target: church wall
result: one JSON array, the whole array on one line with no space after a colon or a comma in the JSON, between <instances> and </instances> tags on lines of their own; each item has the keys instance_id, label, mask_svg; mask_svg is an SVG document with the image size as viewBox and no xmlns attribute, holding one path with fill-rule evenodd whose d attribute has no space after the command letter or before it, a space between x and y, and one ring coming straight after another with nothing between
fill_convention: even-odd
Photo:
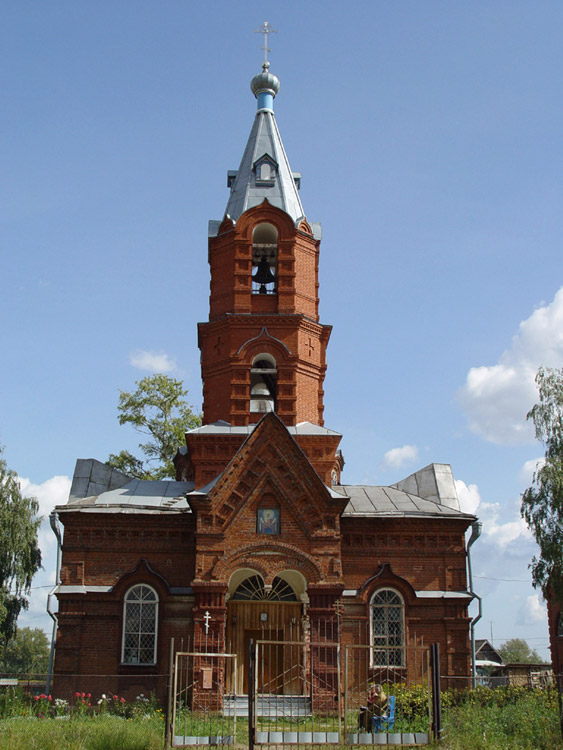
<instances>
[{"instance_id":1,"label":"church wall","mask_svg":"<svg viewBox=\"0 0 563 750\"><path fill-rule=\"evenodd\" d=\"M140 559L147 559L155 572L162 576L170 586L187 586L193 577L195 566L194 520L192 516L176 514L164 515L78 513L74 514L60 514L64 525L63 562L61 569L61 584L114 585L120 578L134 569Z\"/></svg>"},{"instance_id":2,"label":"church wall","mask_svg":"<svg viewBox=\"0 0 563 750\"><path fill-rule=\"evenodd\" d=\"M56 644L54 689L60 697L72 697L76 691L96 694L113 692L133 700L141 691L148 695L153 689L162 699L165 694L169 641L173 636L178 644L192 636L193 599L189 587L195 573L194 518L190 515L160 515L79 513L61 514L64 529L61 585L77 587L112 586L108 592L59 593L59 621ZM157 646L157 664L147 666L121 664L124 596L132 585L145 583L157 591L159 602Z\"/></svg>"},{"instance_id":3,"label":"church wall","mask_svg":"<svg viewBox=\"0 0 563 750\"><path fill-rule=\"evenodd\" d=\"M380 566L386 563L391 565L394 574L409 581L415 590L422 589L465 591L467 586L464 534L468 521L435 520L426 518L418 520L404 519L343 517L341 521L343 573L350 588L359 586L368 576L376 574Z\"/></svg>"},{"instance_id":4,"label":"church wall","mask_svg":"<svg viewBox=\"0 0 563 750\"><path fill-rule=\"evenodd\" d=\"M175 638L176 650L187 644L192 636L192 622L193 596L178 596L167 593L165 587L160 587L157 647L157 661L155 665L129 665L121 663L122 632L123 626L123 599L125 591L136 583L146 583L156 587L157 582L145 573L129 578L125 587L114 592L77 596L59 595L59 626L57 636L54 691L61 697L72 697L76 691L87 691L98 697L102 693L116 693L131 701L142 691L146 696L153 690L161 700L165 695L166 679L169 669L169 645L171 636Z\"/></svg>"},{"instance_id":5,"label":"church wall","mask_svg":"<svg viewBox=\"0 0 563 750\"><path fill-rule=\"evenodd\" d=\"M346 590L358 590L355 597L343 597L343 638L360 643L369 633L369 605L374 592L381 588L391 588L400 592L405 604L406 643L410 645L439 643L443 673L453 679L452 686L456 686L455 676L466 677L470 672L470 647L468 633L468 598L417 597L415 591L465 592L467 588L464 534L467 522L429 519L372 519L355 517L341 519L342 541L342 567ZM457 687L465 687L462 680Z\"/></svg>"}]
</instances>

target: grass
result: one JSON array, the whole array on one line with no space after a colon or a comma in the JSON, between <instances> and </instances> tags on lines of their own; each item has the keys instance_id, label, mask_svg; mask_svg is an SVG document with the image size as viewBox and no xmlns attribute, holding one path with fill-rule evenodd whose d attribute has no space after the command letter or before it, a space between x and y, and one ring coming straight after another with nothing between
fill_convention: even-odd
<instances>
[{"instance_id":1,"label":"grass","mask_svg":"<svg viewBox=\"0 0 563 750\"><path fill-rule=\"evenodd\" d=\"M158 716L147 719L126 719L115 716L96 716L57 720L44 720L33 718L16 717L0 721L0 750L162 750L164 743L164 722Z\"/></svg>"},{"instance_id":2,"label":"grass","mask_svg":"<svg viewBox=\"0 0 563 750\"><path fill-rule=\"evenodd\" d=\"M121 716L109 713L110 705L103 713L80 712L56 714L52 700L50 712L41 712L41 706L22 695L11 694L11 698L0 695L0 750L162 750L164 746L164 724L162 712L154 704L148 705L146 699L128 707ZM475 691L443 693L444 736L441 744L429 746L445 750L555 750L562 747L556 692L552 690L531 690L508 688L482 688ZM410 723L416 716L417 706L427 705L422 694L401 695L401 702ZM240 748L248 745L248 720L238 718L237 723L237 740ZM225 719L214 721L210 715L205 725L198 725L204 735L226 727ZM292 729L307 730L313 720L315 729L321 729L324 722L320 716L303 720ZM275 727L273 720L270 729L289 729L286 725ZM257 729L266 729L261 720ZM178 726L175 734L182 734L182 728Z\"/></svg>"},{"instance_id":3,"label":"grass","mask_svg":"<svg viewBox=\"0 0 563 750\"><path fill-rule=\"evenodd\" d=\"M481 689L479 695L468 693L468 699L446 709L444 713L445 736L441 746L444 750L516 750L553 750L563 747L555 690L492 689Z\"/></svg>"}]
</instances>

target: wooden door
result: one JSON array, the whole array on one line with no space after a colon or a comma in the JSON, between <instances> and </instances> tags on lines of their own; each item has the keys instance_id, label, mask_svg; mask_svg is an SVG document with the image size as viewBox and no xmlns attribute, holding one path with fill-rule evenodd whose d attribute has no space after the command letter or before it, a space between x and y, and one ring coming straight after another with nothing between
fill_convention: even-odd
<instances>
[{"instance_id":1,"label":"wooden door","mask_svg":"<svg viewBox=\"0 0 563 750\"><path fill-rule=\"evenodd\" d=\"M301 603L240 601L229 601L227 607L227 651L237 654L237 672L234 690L237 694L248 694L248 647L250 639L264 641L282 641L277 646L273 644L261 649L260 663L257 667L262 686L266 692L282 694L301 694L301 685L297 668L292 669L290 677L286 678L289 674L286 662L296 660L297 647L292 649L285 645L289 641L299 641L301 637L301 613L302 607Z\"/></svg>"},{"instance_id":2,"label":"wooden door","mask_svg":"<svg viewBox=\"0 0 563 750\"><path fill-rule=\"evenodd\" d=\"M284 686L283 678L284 648L282 641L284 635L283 631L275 631L249 630L245 633L245 645L247 654L251 638L255 642L260 641L278 641L273 643L261 644L256 664L257 684L257 692L264 694L283 694ZM248 693L248 670L245 670L243 688L245 693Z\"/></svg>"}]
</instances>

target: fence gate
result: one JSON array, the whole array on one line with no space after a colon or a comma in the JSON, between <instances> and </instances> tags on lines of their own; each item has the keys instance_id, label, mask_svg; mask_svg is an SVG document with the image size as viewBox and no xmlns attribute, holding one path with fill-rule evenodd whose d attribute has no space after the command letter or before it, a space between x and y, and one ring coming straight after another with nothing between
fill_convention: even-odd
<instances>
[{"instance_id":1,"label":"fence gate","mask_svg":"<svg viewBox=\"0 0 563 750\"><path fill-rule=\"evenodd\" d=\"M430 648L422 646L377 648L370 645L349 645L344 646L344 700L342 745L424 745L430 742L432 722L432 700L430 658ZM379 689L384 693L384 701L376 696ZM385 709L381 708L380 702L385 703Z\"/></svg>"},{"instance_id":2,"label":"fence gate","mask_svg":"<svg viewBox=\"0 0 563 750\"><path fill-rule=\"evenodd\" d=\"M330 642L313 643L300 641L268 640L258 640L255 645L254 695L252 724L255 729L255 743L263 745L274 744L339 743L341 731L340 668L340 647L338 643Z\"/></svg>"},{"instance_id":3,"label":"fence gate","mask_svg":"<svg viewBox=\"0 0 563 750\"><path fill-rule=\"evenodd\" d=\"M178 747L193 745L215 745L234 744L236 735L236 712L232 708L235 696L230 692L235 683L237 664L237 654L197 652L176 652L175 659L172 716L172 745Z\"/></svg>"}]
</instances>

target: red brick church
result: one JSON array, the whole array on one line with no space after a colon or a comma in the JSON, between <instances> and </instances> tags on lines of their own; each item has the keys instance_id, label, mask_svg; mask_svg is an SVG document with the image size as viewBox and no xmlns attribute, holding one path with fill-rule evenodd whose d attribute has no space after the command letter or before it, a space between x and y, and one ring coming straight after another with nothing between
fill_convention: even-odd
<instances>
[{"instance_id":1,"label":"red brick church","mask_svg":"<svg viewBox=\"0 0 563 750\"><path fill-rule=\"evenodd\" d=\"M414 668L409 655L413 646L439 642L442 675L465 676L471 671L465 533L475 517L461 512L449 464L432 464L391 486L348 485L342 478L341 434L324 426L324 380L331 327L319 321L319 281L320 225L307 220L299 197L300 174L291 171L272 109L280 84L266 62L251 84L258 108L238 171L228 172L229 196L223 220L209 223L210 317L198 327L203 387L203 425L188 434L176 457L177 481L144 481L130 478L96 460L78 460L68 503L55 509L64 531L58 599L55 680L56 693L83 688L90 676L110 675L100 685L116 692L155 690L162 698L169 664L169 641L236 653L239 657L234 692L247 692L246 657L249 638L321 639L370 647L369 664L407 674ZM284 666L274 656L266 666L273 686Z\"/></svg>"}]
</instances>

